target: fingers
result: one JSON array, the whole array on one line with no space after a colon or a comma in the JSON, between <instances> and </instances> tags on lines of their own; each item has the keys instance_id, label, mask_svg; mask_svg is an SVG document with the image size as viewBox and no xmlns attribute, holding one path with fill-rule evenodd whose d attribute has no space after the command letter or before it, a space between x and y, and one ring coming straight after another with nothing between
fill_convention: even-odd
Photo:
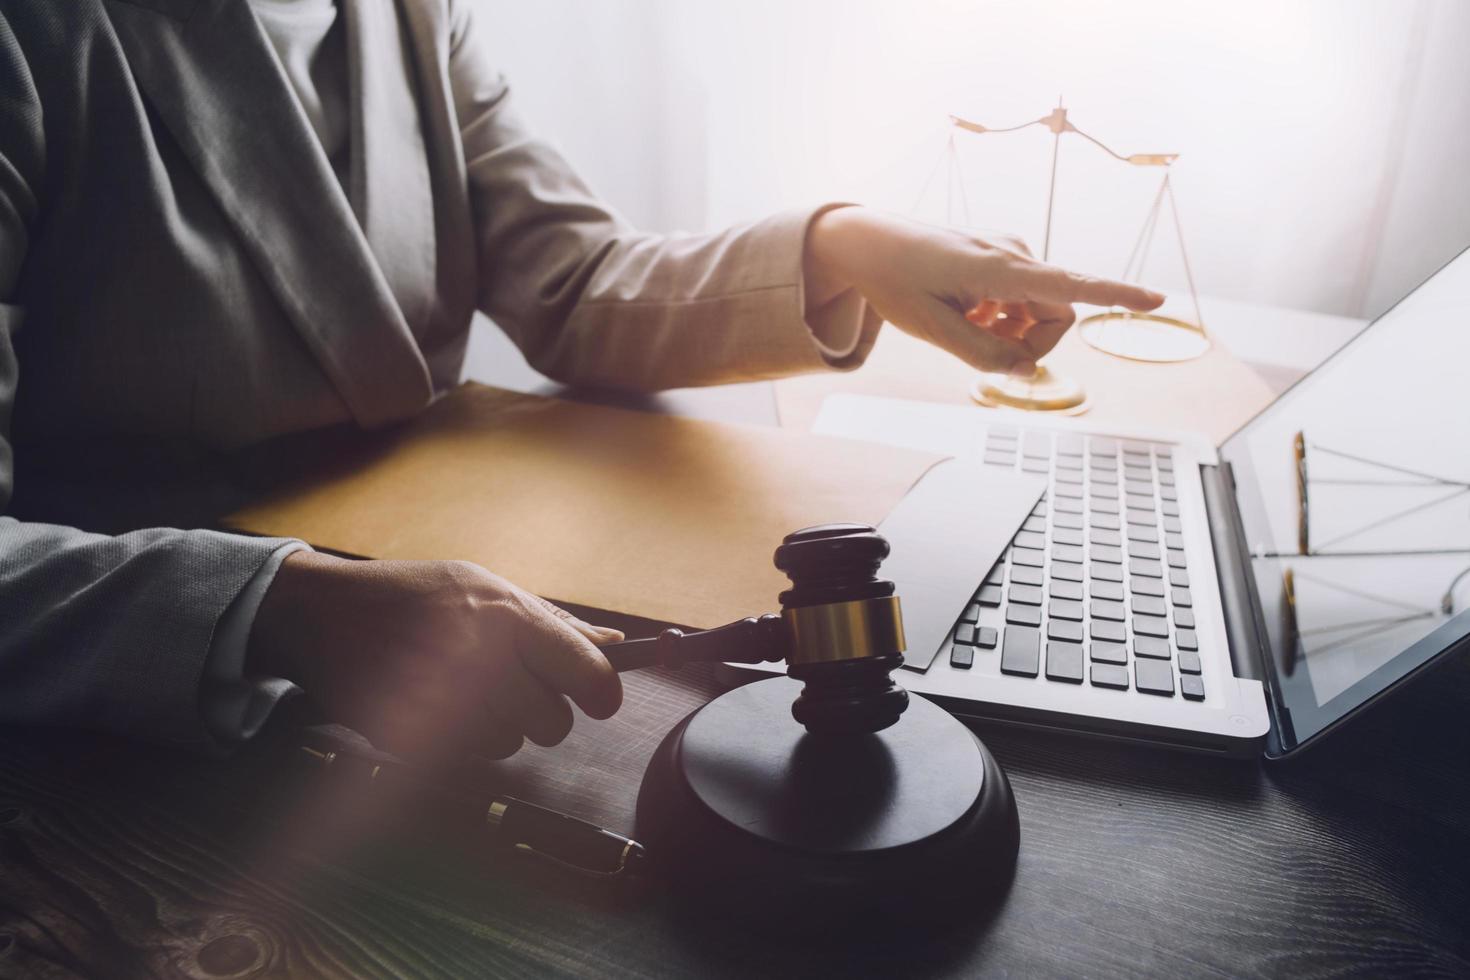
<instances>
[{"instance_id":1,"label":"fingers","mask_svg":"<svg viewBox=\"0 0 1470 980\"><path fill-rule=\"evenodd\" d=\"M933 326L926 332L932 342L974 367L984 371L1007 373L1028 378L1035 370L1035 354L1018 340L1005 336L992 328L978 326L967 316L961 316L943 303L936 303L931 312Z\"/></svg>"},{"instance_id":2,"label":"fingers","mask_svg":"<svg viewBox=\"0 0 1470 980\"><path fill-rule=\"evenodd\" d=\"M537 596L536 601L549 611L598 646L624 641L625 636L620 630L588 623L546 599Z\"/></svg>"},{"instance_id":3,"label":"fingers","mask_svg":"<svg viewBox=\"0 0 1470 980\"><path fill-rule=\"evenodd\" d=\"M564 740L573 726L572 710L565 697L551 689L524 669L519 667L510 671L493 694L491 712L496 721L540 746L554 746Z\"/></svg>"},{"instance_id":4,"label":"fingers","mask_svg":"<svg viewBox=\"0 0 1470 980\"><path fill-rule=\"evenodd\" d=\"M1009 263L1005 295L1029 301L1067 304L1080 302L1103 306L1121 306L1140 311L1152 310L1162 304L1165 296L1137 285L1081 274L1043 263L1027 261Z\"/></svg>"},{"instance_id":5,"label":"fingers","mask_svg":"<svg viewBox=\"0 0 1470 980\"><path fill-rule=\"evenodd\" d=\"M619 677L607 660L587 636L538 602L525 604L526 613L517 624L517 648L521 661L529 673L553 691L567 695L590 717L603 719L611 716L621 704L622 689Z\"/></svg>"},{"instance_id":6,"label":"fingers","mask_svg":"<svg viewBox=\"0 0 1470 980\"><path fill-rule=\"evenodd\" d=\"M1021 338L1022 343L1039 359L1053 349L1077 319L1075 313L1071 305L1036 302L1028 305L1034 321Z\"/></svg>"}]
</instances>

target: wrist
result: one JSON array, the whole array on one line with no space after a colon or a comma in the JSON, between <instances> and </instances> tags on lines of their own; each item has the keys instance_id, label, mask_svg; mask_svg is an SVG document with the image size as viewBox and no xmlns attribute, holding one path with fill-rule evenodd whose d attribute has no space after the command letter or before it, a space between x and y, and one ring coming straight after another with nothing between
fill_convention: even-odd
<instances>
[{"instance_id":1,"label":"wrist","mask_svg":"<svg viewBox=\"0 0 1470 980\"><path fill-rule=\"evenodd\" d=\"M854 205L843 205L821 212L812 219L807 228L803 257L803 270L805 290L805 309L808 314L825 306L838 296L857 285L851 258L854 252L854 243L861 237L860 230L866 219L867 209Z\"/></svg>"},{"instance_id":2,"label":"wrist","mask_svg":"<svg viewBox=\"0 0 1470 980\"><path fill-rule=\"evenodd\" d=\"M321 609L336 587L357 563L312 551L300 551L287 556L280 565L256 612L247 645L246 667L247 673L284 678L307 688L312 682L312 660L303 653L317 644Z\"/></svg>"}]
</instances>

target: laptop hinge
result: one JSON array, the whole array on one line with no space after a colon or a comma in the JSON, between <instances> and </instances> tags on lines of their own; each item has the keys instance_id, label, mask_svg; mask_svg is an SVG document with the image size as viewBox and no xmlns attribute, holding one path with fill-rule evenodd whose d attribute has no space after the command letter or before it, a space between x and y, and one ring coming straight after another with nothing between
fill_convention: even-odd
<instances>
[{"instance_id":1,"label":"laptop hinge","mask_svg":"<svg viewBox=\"0 0 1470 980\"><path fill-rule=\"evenodd\" d=\"M1249 562L1249 551L1237 503L1234 475L1229 461L1216 466L1204 465L1200 469L1233 670L1237 677L1261 680L1267 693L1267 706L1272 722L1268 754L1278 754L1296 744L1289 709L1282 703L1270 660L1271 648Z\"/></svg>"}]
</instances>

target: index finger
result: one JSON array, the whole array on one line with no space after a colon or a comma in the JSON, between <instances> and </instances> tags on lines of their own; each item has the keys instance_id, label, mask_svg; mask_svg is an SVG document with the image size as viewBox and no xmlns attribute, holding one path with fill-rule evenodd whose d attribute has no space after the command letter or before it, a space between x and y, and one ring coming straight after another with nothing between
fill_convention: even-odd
<instances>
[{"instance_id":1,"label":"index finger","mask_svg":"<svg viewBox=\"0 0 1470 980\"><path fill-rule=\"evenodd\" d=\"M1025 262L1012 265L1013 287L1019 294L1014 298L1030 301L1058 303L1086 303L1101 306L1121 306L1141 312L1155 309L1164 302L1164 295L1137 285L1084 274L1039 262Z\"/></svg>"},{"instance_id":2,"label":"index finger","mask_svg":"<svg viewBox=\"0 0 1470 980\"><path fill-rule=\"evenodd\" d=\"M521 662L532 675L557 692L566 694L591 718L606 719L616 712L622 701L621 680L607 659L585 635L538 604L527 604L527 616L520 620L517 639Z\"/></svg>"}]
</instances>

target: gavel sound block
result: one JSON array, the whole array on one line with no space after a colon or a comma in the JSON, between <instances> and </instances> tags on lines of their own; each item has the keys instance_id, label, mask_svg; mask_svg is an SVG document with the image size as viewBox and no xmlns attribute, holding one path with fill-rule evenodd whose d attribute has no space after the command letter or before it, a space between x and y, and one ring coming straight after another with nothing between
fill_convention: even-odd
<instances>
[{"instance_id":1,"label":"gavel sound block","mask_svg":"<svg viewBox=\"0 0 1470 980\"><path fill-rule=\"evenodd\" d=\"M962 897L999 892L1009 883L1019 841L1015 804L1007 779L984 745L953 717L924 698L913 698L892 679L904 649L901 613L893 583L877 578L890 546L872 527L843 524L809 528L787 536L774 558L793 583L780 597L782 612L687 636L674 629L654 638L604 647L617 669L695 661L788 662L788 676L762 680L732 690L689 715L664 738L645 773L637 804L636 833L658 870L688 897L759 915L797 917L796 921L882 908L921 917Z\"/></svg>"}]
</instances>

